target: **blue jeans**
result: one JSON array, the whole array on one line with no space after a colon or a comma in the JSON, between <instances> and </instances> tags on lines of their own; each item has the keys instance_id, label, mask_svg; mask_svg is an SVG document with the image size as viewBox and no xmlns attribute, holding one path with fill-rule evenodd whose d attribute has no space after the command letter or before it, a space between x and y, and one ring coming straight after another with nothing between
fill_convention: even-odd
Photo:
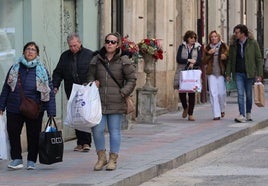
<instances>
[{"instance_id":1,"label":"blue jeans","mask_svg":"<svg viewBox=\"0 0 268 186\"><path fill-rule=\"evenodd\" d=\"M107 125L109 134L110 146L110 152L113 153L119 153L121 142L121 130L122 114L103 114L102 117L100 124L99 124L92 128L94 142L96 149L97 153L100 150L105 150L105 127L107 123Z\"/></svg>"},{"instance_id":2,"label":"blue jeans","mask_svg":"<svg viewBox=\"0 0 268 186\"><path fill-rule=\"evenodd\" d=\"M238 95L238 103L240 115L246 116L245 115L244 97L244 92L246 95L246 113L251 113L252 105L252 87L254 82L254 78L247 78L247 77L246 73L236 73L235 75L236 79L236 83Z\"/></svg>"}]
</instances>

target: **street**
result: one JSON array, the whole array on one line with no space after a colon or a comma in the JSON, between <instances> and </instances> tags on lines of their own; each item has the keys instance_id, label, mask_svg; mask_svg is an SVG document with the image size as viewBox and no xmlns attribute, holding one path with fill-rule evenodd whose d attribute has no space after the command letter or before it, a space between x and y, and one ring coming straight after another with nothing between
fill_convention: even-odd
<instances>
[{"instance_id":1,"label":"street","mask_svg":"<svg viewBox=\"0 0 268 186\"><path fill-rule=\"evenodd\" d=\"M193 186L220 186L268 186L268 157L267 159L268 151L268 128L265 128L252 134L211 152L193 161L183 165L175 169L169 171L151 180L140 185L141 186Z\"/></svg>"}]
</instances>

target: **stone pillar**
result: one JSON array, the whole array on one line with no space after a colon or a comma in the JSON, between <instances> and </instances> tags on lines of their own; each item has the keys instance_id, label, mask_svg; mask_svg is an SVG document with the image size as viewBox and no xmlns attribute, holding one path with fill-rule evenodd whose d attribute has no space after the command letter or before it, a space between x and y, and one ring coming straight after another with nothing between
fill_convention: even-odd
<instances>
[{"instance_id":1,"label":"stone pillar","mask_svg":"<svg viewBox=\"0 0 268 186\"><path fill-rule=\"evenodd\" d=\"M246 6L247 4L246 11L247 11L246 14L246 24L250 32L251 30L253 34L255 39L257 39L257 16L256 18L257 14L257 1L247 0Z\"/></svg>"},{"instance_id":2,"label":"stone pillar","mask_svg":"<svg viewBox=\"0 0 268 186\"><path fill-rule=\"evenodd\" d=\"M229 29L229 34L228 32L229 38L232 34L233 36L233 29L237 24L242 23L241 16L242 12L241 11L241 1L229 1L230 5L229 3L229 25L228 23Z\"/></svg>"},{"instance_id":3,"label":"stone pillar","mask_svg":"<svg viewBox=\"0 0 268 186\"><path fill-rule=\"evenodd\" d=\"M263 14L264 18L264 23L267 23L268 19L268 1L264 1L264 16ZM268 36L267 34L264 34L264 50L266 50L266 48L268 52ZM263 33L268 33L268 24L264 24L264 29Z\"/></svg>"},{"instance_id":4,"label":"stone pillar","mask_svg":"<svg viewBox=\"0 0 268 186\"><path fill-rule=\"evenodd\" d=\"M151 124L155 124L157 119L156 113L156 109L157 93L158 89L157 88L151 89L138 88L136 89L137 95L137 121L141 123Z\"/></svg>"}]
</instances>

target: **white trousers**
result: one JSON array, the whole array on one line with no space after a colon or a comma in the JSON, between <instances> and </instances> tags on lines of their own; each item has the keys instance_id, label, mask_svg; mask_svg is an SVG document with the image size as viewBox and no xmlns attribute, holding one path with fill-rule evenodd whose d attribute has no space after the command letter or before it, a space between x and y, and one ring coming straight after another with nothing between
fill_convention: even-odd
<instances>
[{"instance_id":1,"label":"white trousers","mask_svg":"<svg viewBox=\"0 0 268 186\"><path fill-rule=\"evenodd\" d=\"M210 97L211 107L212 105L212 110L214 117L221 117L221 112L225 112L226 100L226 88L224 78L223 76L218 76L218 77L214 75L208 75L208 81Z\"/></svg>"}]
</instances>

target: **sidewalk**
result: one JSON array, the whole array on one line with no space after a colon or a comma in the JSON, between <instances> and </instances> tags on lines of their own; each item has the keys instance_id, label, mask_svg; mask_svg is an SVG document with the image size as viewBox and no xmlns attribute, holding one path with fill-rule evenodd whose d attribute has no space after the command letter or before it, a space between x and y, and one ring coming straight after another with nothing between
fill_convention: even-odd
<instances>
[{"instance_id":1,"label":"sidewalk","mask_svg":"<svg viewBox=\"0 0 268 186\"><path fill-rule=\"evenodd\" d=\"M7 168L8 161L0 160L0 186L7 186L18 185L49 186L83 185L94 186L92 185L107 186L136 186L146 181L167 171L199 157L213 150L233 141L243 137L261 128L268 126L268 107L258 108L253 103L252 117L254 121L246 123L235 123L234 119L238 114L238 108L236 100L236 93L231 93L227 100L227 106L225 118L218 121L213 121L211 107L209 103L197 105L194 112L196 122L190 122L186 119L181 119L181 112L173 112L158 116L158 124L143 124L133 123L130 130L122 130L122 143L118 161L118 168L114 171L93 171L93 167L97 159L94 146L89 153L74 152L73 149L76 144L76 140L70 141L65 143L64 152L64 158L63 162L51 165L42 165L37 162L37 169L30 171L25 169L14 171ZM266 93L266 106L268 101L267 91ZM265 85L266 91L268 90L268 85Z\"/></svg>"}]
</instances>

